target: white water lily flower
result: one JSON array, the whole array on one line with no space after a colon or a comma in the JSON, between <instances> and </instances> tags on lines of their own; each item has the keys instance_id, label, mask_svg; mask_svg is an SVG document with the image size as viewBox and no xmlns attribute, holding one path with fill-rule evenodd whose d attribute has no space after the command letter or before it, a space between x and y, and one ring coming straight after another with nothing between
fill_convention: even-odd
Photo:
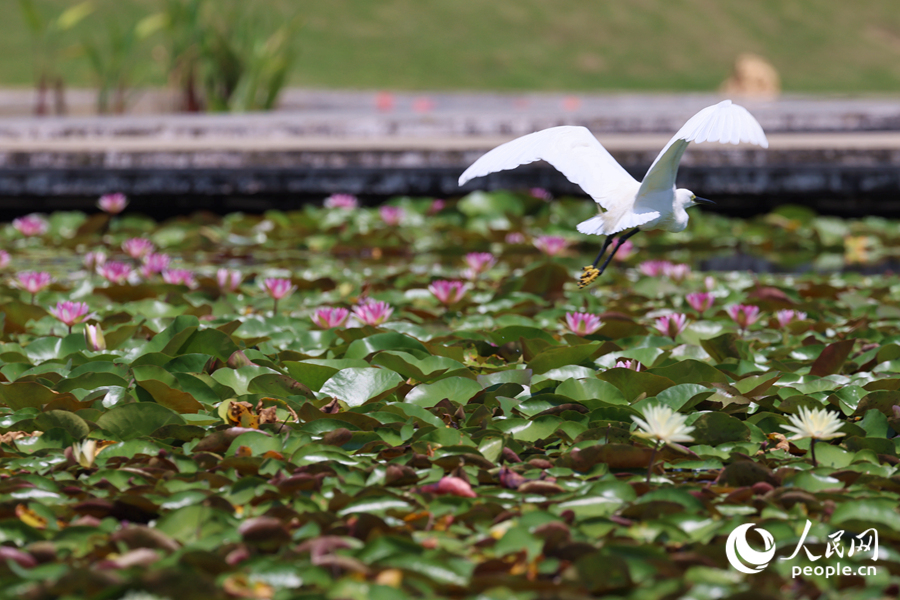
<instances>
[{"instance_id":1,"label":"white water lily flower","mask_svg":"<svg viewBox=\"0 0 900 600\"><path fill-rule=\"evenodd\" d=\"M799 416L795 415L789 416L792 425L782 425L781 428L795 434L789 440L808 438L820 440L827 440L846 435L837 431L843 424L838 414L822 408L810 410L802 406L799 409Z\"/></svg>"},{"instance_id":2,"label":"white water lily flower","mask_svg":"<svg viewBox=\"0 0 900 600\"><path fill-rule=\"evenodd\" d=\"M74 458L79 465L86 469L92 467L97 453L99 452L96 447L97 445L97 441L93 439L88 439L81 443L73 443L72 448Z\"/></svg>"},{"instance_id":3,"label":"white water lily flower","mask_svg":"<svg viewBox=\"0 0 900 600\"><path fill-rule=\"evenodd\" d=\"M674 411L667 406L655 405L644 408L643 415L644 419L632 416L633 421L638 425L639 430L634 433L639 437L652 438L666 443L679 442L691 442L695 440L689 434L695 427L685 425L686 417Z\"/></svg>"}]
</instances>

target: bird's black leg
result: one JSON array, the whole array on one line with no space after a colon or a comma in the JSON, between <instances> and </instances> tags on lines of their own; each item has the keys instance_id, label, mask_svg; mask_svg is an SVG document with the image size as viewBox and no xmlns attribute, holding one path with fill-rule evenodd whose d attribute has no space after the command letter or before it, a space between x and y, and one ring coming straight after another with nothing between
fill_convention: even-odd
<instances>
[{"instance_id":1,"label":"bird's black leg","mask_svg":"<svg viewBox=\"0 0 900 600\"><path fill-rule=\"evenodd\" d=\"M584 288L596 279L602 271L598 270L596 267L606 251L613 241L616 234L611 234L606 237L599 253L591 265L583 267L583 271L579 281L579 288Z\"/></svg>"},{"instance_id":2,"label":"bird's black leg","mask_svg":"<svg viewBox=\"0 0 900 600\"><path fill-rule=\"evenodd\" d=\"M611 234L606 237L604 241L603 245L599 253L594 261L591 266L596 267L598 263L608 248L611 244L616 234Z\"/></svg>"},{"instance_id":3,"label":"bird's black leg","mask_svg":"<svg viewBox=\"0 0 900 600\"><path fill-rule=\"evenodd\" d=\"M641 230L639 228L635 228L628 233L619 237L616 244L608 257L599 270L598 276L603 273L610 262L618 250L624 242Z\"/></svg>"}]
</instances>

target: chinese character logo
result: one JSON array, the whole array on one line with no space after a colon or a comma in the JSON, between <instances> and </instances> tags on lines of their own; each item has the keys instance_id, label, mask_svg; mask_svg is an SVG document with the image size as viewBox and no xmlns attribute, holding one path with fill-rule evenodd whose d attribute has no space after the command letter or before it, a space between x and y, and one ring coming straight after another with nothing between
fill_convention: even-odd
<instances>
[{"instance_id":1,"label":"chinese character logo","mask_svg":"<svg viewBox=\"0 0 900 600\"><path fill-rule=\"evenodd\" d=\"M726 540L726 554L730 564L739 571L748 574L758 573L764 569L774 557L776 550L773 536L763 528L755 528L756 532L761 536L765 545L765 551L758 551L750 547L747 538L747 532L755 524L749 523L740 526L733 530Z\"/></svg>"},{"instance_id":2,"label":"chinese character logo","mask_svg":"<svg viewBox=\"0 0 900 600\"><path fill-rule=\"evenodd\" d=\"M871 560L876 561L878 557L878 532L873 527L851 538L851 546L846 556L851 557L858 553L871 552ZM830 541L826 546L824 555L827 559L836 554L838 558L843 558L845 553L842 543L844 536L844 529L827 536ZM779 558L782 560L791 560L798 556L802 547L810 561L816 561L822 556L813 554L805 545L811 526L811 521L807 520L804 530L796 548L791 556Z\"/></svg>"}]
</instances>

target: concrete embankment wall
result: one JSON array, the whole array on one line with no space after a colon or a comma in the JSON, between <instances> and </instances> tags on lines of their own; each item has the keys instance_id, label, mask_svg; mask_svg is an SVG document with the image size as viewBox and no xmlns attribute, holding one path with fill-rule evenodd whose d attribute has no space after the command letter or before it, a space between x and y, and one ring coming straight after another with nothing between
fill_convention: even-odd
<instances>
[{"instance_id":1,"label":"concrete embankment wall","mask_svg":"<svg viewBox=\"0 0 900 600\"><path fill-rule=\"evenodd\" d=\"M138 115L107 117L0 117L0 210L16 212L47 208L88 206L101 192L122 191L148 206L166 198L169 211L201 208L254 210L280 206L289 208L337 192L354 193L373 200L392 195L453 196L472 189L545 187L555 194L579 194L580 190L547 165L538 163L471 182L461 190L455 180L466 166L499 143L538 129L563 124L587 126L627 169L639 178L669 137L696 111L722 99L715 96L591 96L442 94L438 95L392 95L389 106L382 96L364 93L294 92L293 101L274 113L241 115ZM739 213L758 212L788 201L806 203L821 211L838 214L899 214L900 202L900 102L892 99L788 98L772 101L740 101L758 118L769 136L770 148L696 143L684 156L678 184L719 202L722 210Z\"/></svg>"}]
</instances>

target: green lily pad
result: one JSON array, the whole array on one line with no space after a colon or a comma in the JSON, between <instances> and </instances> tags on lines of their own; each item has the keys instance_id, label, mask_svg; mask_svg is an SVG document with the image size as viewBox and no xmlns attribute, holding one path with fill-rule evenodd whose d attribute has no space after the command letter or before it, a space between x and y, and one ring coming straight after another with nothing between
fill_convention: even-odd
<instances>
[{"instance_id":1,"label":"green lily pad","mask_svg":"<svg viewBox=\"0 0 900 600\"><path fill-rule=\"evenodd\" d=\"M695 443L713 446L728 442L748 441L750 437L750 431L746 424L734 417L723 413L714 412L703 414L690 424L696 429L690 434L694 439Z\"/></svg>"},{"instance_id":2,"label":"green lily pad","mask_svg":"<svg viewBox=\"0 0 900 600\"><path fill-rule=\"evenodd\" d=\"M187 392L178 389L178 382L174 375L157 366L147 365L133 368L136 383L139 388L147 392L154 401L178 413L196 413L203 409L203 405Z\"/></svg>"},{"instance_id":3,"label":"green lily pad","mask_svg":"<svg viewBox=\"0 0 900 600\"><path fill-rule=\"evenodd\" d=\"M40 414L35 419L35 426L42 431L46 432L54 428L59 428L64 430L74 439L79 440L87 437L91 430L90 426L78 415L67 411L57 410L51 410Z\"/></svg>"},{"instance_id":4,"label":"green lily pad","mask_svg":"<svg viewBox=\"0 0 900 600\"><path fill-rule=\"evenodd\" d=\"M260 375L271 374L272 370L266 367L251 365L236 369L224 368L216 370L211 377L217 382L232 389L235 396L240 396L249 393L249 386L251 381Z\"/></svg>"},{"instance_id":5,"label":"green lily pad","mask_svg":"<svg viewBox=\"0 0 900 600\"><path fill-rule=\"evenodd\" d=\"M469 371L465 365L447 357L439 356L428 356L421 359L402 351L389 350L380 352L372 358L371 364L384 367L394 371L406 378L426 383L442 377L450 371L456 373Z\"/></svg>"},{"instance_id":6,"label":"green lily pad","mask_svg":"<svg viewBox=\"0 0 900 600\"><path fill-rule=\"evenodd\" d=\"M233 353L238 351L239 347L235 343L230 336L219 330L206 328L195 332L190 335L179 349L178 354L183 355L191 353L212 356L224 362L226 362Z\"/></svg>"},{"instance_id":7,"label":"green lily pad","mask_svg":"<svg viewBox=\"0 0 900 600\"><path fill-rule=\"evenodd\" d=\"M320 393L338 398L351 406L359 406L371 399L396 388L402 382L402 378L396 373L387 369L371 368L348 368L340 371L330 378L320 389Z\"/></svg>"},{"instance_id":8,"label":"green lily pad","mask_svg":"<svg viewBox=\"0 0 900 600\"><path fill-rule=\"evenodd\" d=\"M449 399L452 403L465 404L473 397L482 391L482 386L476 381L461 377L451 377L429 384L420 384L411 390L405 397L405 401L424 407L432 407L443 399Z\"/></svg>"},{"instance_id":9,"label":"green lily pad","mask_svg":"<svg viewBox=\"0 0 900 600\"><path fill-rule=\"evenodd\" d=\"M656 375L667 378L677 384L690 383L698 384L707 383L728 383L729 379L724 373L708 364L692 359L688 359L667 367L652 369L650 372Z\"/></svg>"},{"instance_id":10,"label":"green lily pad","mask_svg":"<svg viewBox=\"0 0 900 600\"><path fill-rule=\"evenodd\" d=\"M127 440L149 435L163 426L170 424L186 424L185 420L176 412L159 404L147 402L141 402L116 406L104 413L97 421L97 425L114 435L121 440Z\"/></svg>"},{"instance_id":11,"label":"green lily pad","mask_svg":"<svg viewBox=\"0 0 900 600\"><path fill-rule=\"evenodd\" d=\"M599 378L617 387L628 402L632 402L641 395L654 396L675 384L672 380L655 374L643 371L639 372L624 368L612 368L598 374Z\"/></svg>"},{"instance_id":12,"label":"green lily pad","mask_svg":"<svg viewBox=\"0 0 900 600\"><path fill-rule=\"evenodd\" d=\"M381 350L400 350L407 349L417 351L428 354L427 348L422 343L415 339L406 335L395 332L386 332L353 341L348 348L344 356L347 359L361 359Z\"/></svg>"},{"instance_id":13,"label":"green lily pad","mask_svg":"<svg viewBox=\"0 0 900 600\"><path fill-rule=\"evenodd\" d=\"M58 401L64 396L75 400L71 394L59 394L48 388L36 382L16 382L6 384L0 383L0 403L15 410L31 407L38 408L52 401Z\"/></svg>"},{"instance_id":14,"label":"green lily pad","mask_svg":"<svg viewBox=\"0 0 900 600\"><path fill-rule=\"evenodd\" d=\"M616 386L606 381L599 379L578 379L570 378L559 385L556 389L556 393L560 395L565 396L577 401L596 399L612 404L625 404L626 402L624 395Z\"/></svg>"},{"instance_id":15,"label":"green lily pad","mask_svg":"<svg viewBox=\"0 0 900 600\"><path fill-rule=\"evenodd\" d=\"M528 362L528 366L532 369L535 374L545 373L549 370L573 364L580 364L584 362L589 362L594 355L599 352L601 346L601 342L593 342L576 346L556 347L552 347L540 353Z\"/></svg>"}]
</instances>

